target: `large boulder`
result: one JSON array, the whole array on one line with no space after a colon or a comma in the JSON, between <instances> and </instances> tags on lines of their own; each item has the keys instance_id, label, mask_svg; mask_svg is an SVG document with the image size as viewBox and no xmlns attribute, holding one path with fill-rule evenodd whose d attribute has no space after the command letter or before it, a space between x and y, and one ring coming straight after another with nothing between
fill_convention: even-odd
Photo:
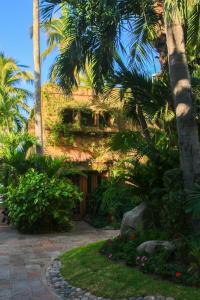
<instances>
[{"instance_id":1,"label":"large boulder","mask_svg":"<svg viewBox=\"0 0 200 300\"><path fill-rule=\"evenodd\" d=\"M137 247L137 252L142 253L147 253L151 255L152 254L159 248L159 249L162 248L169 251L173 251L175 249L175 245L171 242L167 241L151 240L153 241L147 241L141 244Z\"/></svg>"},{"instance_id":2,"label":"large boulder","mask_svg":"<svg viewBox=\"0 0 200 300\"><path fill-rule=\"evenodd\" d=\"M125 235L129 230L134 230L138 227L143 227L144 224L143 219L144 213L146 209L146 205L145 203L141 203L141 204L130 211L126 212L123 217L123 219L121 225L121 230L120 228L121 235Z\"/></svg>"}]
</instances>

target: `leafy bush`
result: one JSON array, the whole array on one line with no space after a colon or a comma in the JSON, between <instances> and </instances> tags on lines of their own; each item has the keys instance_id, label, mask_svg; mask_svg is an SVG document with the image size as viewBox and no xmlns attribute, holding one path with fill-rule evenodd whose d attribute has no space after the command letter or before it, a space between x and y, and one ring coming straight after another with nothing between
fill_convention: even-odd
<instances>
[{"instance_id":1,"label":"leafy bush","mask_svg":"<svg viewBox=\"0 0 200 300\"><path fill-rule=\"evenodd\" d=\"M58 179L54 177L49 178L46 173L40 173L32 169L30 169L27 173L19 178L18 185L10 184L7 189L6 197L6 201L9 213L10 222L15 225L20 231L33 233L37 232L58 231L68 230L71 225L71 218L76 199L81 200L81 195L70 181Z\"/></svg>"}]
</instances>

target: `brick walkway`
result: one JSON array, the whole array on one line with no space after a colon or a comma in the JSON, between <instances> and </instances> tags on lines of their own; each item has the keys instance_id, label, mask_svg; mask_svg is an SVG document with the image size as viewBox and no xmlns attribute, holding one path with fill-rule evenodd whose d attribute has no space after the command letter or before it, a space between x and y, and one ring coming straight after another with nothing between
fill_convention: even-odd
<instances>
[{"instance_id":1,"label":"brick walkway","mask_svg":"<svg viewBox=\"0 0 200 300\"><path fill-rule=\"evenodd\" d=\"M50 300L57 299L57 297L51 293L45 281L45 268L51 258L58 256L62 252L69 249L95 241L108 238L116 234L116 231L110 231L96 230L83 222L78 222L74 230L69 233L63 234L41 235L23 235L6 226L0 225L0 300Z\"/></svg>"}]
</instances>

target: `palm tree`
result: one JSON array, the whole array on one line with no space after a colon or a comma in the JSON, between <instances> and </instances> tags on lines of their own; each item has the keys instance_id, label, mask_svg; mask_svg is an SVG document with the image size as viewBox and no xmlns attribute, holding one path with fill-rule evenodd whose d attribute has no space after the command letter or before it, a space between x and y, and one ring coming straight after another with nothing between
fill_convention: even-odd
<instances>
[{"instance_id":1,"label":"palm tree","mask_svg":"<svg viewBox=\"0 0 200 300\"><path fill-rule=\"evenodd\" d=\"M44 22L41 23L41 27L45 32L47 36L47 47L43 53L42 54L42 58L45 59L50 53L56 49L58 49L60 53L65 46L66 46L67 40L65 29L65 20L67 19L69 11L65 5L61 10L61 16L58 18L53 18Z\"/></svg>"},{"instance_id":2,"label":"palm tree","mask_svg":"<svg viewBox=\"0 0 200 300\"><path fill-rule=\"evenodd\" d=\"M36 142L35 138L31 136L27 133L21 133L12 132L5 134L4 132L0 132L0 182L5 187L14 180L16 182L20 175L24 174L27 170L30 164L28 162L28 153Z\"/></svg>"},{"instance_id":3,"label":"palm tree","mask_svg":"<svg viewBox=\"0 0 200 300\"><path fill-rule=\"evenodd\" d=\"M28 66L20 65L14 59L10 57L6 57L4 53L0 52L0 86L2 87L6 87L7 91L16 93L21 92L27 93L27 90L25 90L21 88L19 88L19 84L23 81L30 82L32 81L32 74L31 72L26 70Z\"/></svg>"},{"instance_id":4,"label":"palm tree","mask_svg":"<svg viewBox=\"0 0 200 300\"><path fill-rule=\"evenodd\" d=\"M66 25L66 21L69 17L69 9L66 5L61 7L61 16L58 18L53 18L44 22L41 23L41 28L45 31L47 38L47 47L43 53L42 54L42 58L45 59L52 51L57 50L60 55L64 49L69 46L71 42L71 38L67 36L66 37L67 33L68 25ZM81 86L88 87L92 89L93 89L92 70L91 66L87 61L85 68L79 72L75 72L75 75L77 86ZM51 81L55 81L56 80L57 72L57 64L53 64L51 68L50 77Z\"/></svg>"},{"instance_id":5,"label":"palm tree","mask_svg":"<svg viewBox=\"0 0 200 300\"><path fill-rule=\"evenodd\" d=\"M20 87L19 88L19 84L23 81L28 82L32 82L32 74L26 70L27 66L18 65L16 61L13 58L7 57L2 53L0 53L0 127L1 131L12 132L10 131L15 131L19 129L24 125L26 121L25 114L29 112L29 108L27 104L27 98L31 96L31 93L27 90Z\"/></svg>"},{"instance_id":6,"label":"palm tree","mask_svg":"<svg viewBox=\"0 0 200 300\"><path fill-rule=\"evenodd\" d=\"M40 31L39 10L39 0L33 0L33 34L34 56L34 62L35 90L34 96L35 100L35 131L36 139L37 137L39 143L36 147L36 151L39 155L43 153L43 135L42 118L41 97L41 78L40 57Z\"/></svg>"},{"instance_id":7,"label":"palm tree","mask_svg":"<svg viewBox=\"0 0 200 300\"><path fill-rule=\"evenodd\" d=\"M56 59L56 66L55 71L57 83L63 87L67 92L71 92L72 87L78 85L77 79L76 75L80 72L83 72L88 64L90 65L92 70L93 84L96 91L101 92L105 77L107 76L109 70L113 69L114 62L113 58L116 54L116 47L117 39L120 34L118 27L120 20L120 15L116 14L116 18L111 20L110 13L115 6L116 0L109 1L108 8L104 15L104 6L100 3L94 5L90 12L95 10L99 12L97 22L101 24L101 26L90 25L90 16L87 20L86 17L88 7L81 2L72 1L53 1L43 1L44 7L43 15L49 15L56 4L68 5L69 11L70 11L65 18L65 45L61 52ZM104 22L105 14L107 18L106 22Z\"/></svg>"},{"instance_id":8,"label":"palm tree","mask_svg":"<svg viewBox=\"0 0 200 300\"><path fill-rule=\"evenodd\" d=\"M152 78L143 73L138 71L138 69L130 66L126 66L122 61L120 61L115 71L108 79L104 90L107 97L119 98L123 101L125 114L135 122L135 125L139 125L142 133L146 140L150 143L152 142L150 131L150 127L163 130L167 133L174 124L168 124L173 121L174 115L172 108L169 104L169 99L172 99L169 89L169 83L166 78L152 80Z\"/></svg>"},{"instance_id":9,"label":"palm tree","mask_svg":"<svg viewBox=\"0 0 200 300\"><path fill-rule=\"evenodd\" d=\"M181 167L183 172L183 176L186 189L190 189L193 185L195 181L200 175L200 148L197 123L195 119L192 95L191 78L188 66L186 51L186 45L183 25L185 25L182 12L186 8L184 7L185 1L179 2L169 0L165 0L165 15L166 33L168 54L169 72L173 96L176 115L178 135L179 139L180 159Z\"/></svg>"},{"instance_id":10,"label":"palm tree","mask_svg":"<svg viewBox=\"0 0 200 300\"><path fill-rule=\"evenodd\" d=\"M12 131L16 131L21 130L22 126L26 124L26 119L24 115L22 114L22 110L26 112L27 113L29 112L29 108L25 102L24 101L25 99L20 95L10 95L10 94L6 92L0 87L0 128L1 130L5 130L7 133Z\"/></svg>"}]
</instances>

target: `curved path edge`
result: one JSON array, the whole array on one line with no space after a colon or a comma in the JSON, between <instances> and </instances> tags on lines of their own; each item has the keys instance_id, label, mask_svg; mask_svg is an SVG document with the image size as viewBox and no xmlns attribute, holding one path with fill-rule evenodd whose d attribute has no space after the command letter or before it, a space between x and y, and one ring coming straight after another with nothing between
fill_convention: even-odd
<instances>
[{"instance_id":1,"label":"curved path edge","mask_svg":"<svg viewBox=\"0 0 200 300\"><path fill-rule=\"evenodd\" d=\"M81 288L73 286L69 282L64 279L60 271L61 265L61 261L57 258L50 263L46 271L47 281L50 287L54 293L58 298L58 299L67 300L110 300L112 299L108 298L99 297ZM175 300L175 299L171 297L157 296L134 296L130 297L121 299L114 299L117 300Z\"/></svg>"},{"instance_id":2,"label":"curved path edge","mask_svg":"<svg viewBox=\"0 0 200 300\"><path fill-rule=\"evenodd\" d=\"M84 222L76 222L74 229L70 232L59 234L27 235L18 233L15 229L8 226L0 225L0 300L54 300L59 298L50 290L45 277L45 271L50 261L61 254L61 253L76 247L82 246L93 242L109 238L117 235L119 231L107 230L102 230L96 229Z\"/></svg>"}]
</instances>

